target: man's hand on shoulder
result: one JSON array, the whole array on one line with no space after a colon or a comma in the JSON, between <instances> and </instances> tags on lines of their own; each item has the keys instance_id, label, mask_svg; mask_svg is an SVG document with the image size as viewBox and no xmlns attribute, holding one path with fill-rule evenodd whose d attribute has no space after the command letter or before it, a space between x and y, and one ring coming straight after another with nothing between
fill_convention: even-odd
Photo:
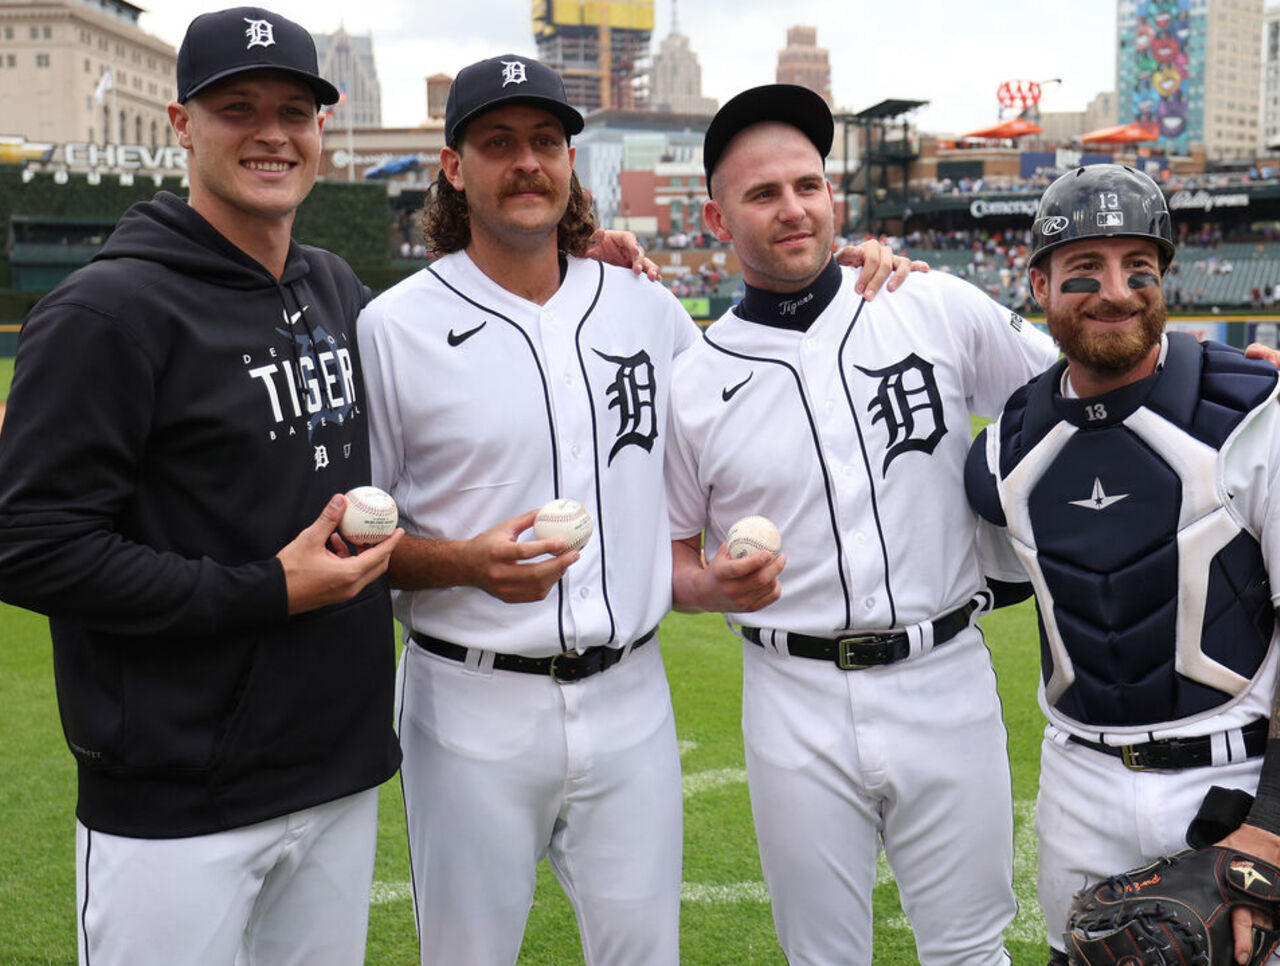
<instances>
[{"instance_id":1,"label":"man's hand on shoulder","mask_svg":"<svg viewBox=\"0 0 1280 966\"><path fill-rule=\"evenodd\" d=\"M862 269L854 289L867 301L872 301L882 284L889 293L895 291L911 272L927 272L931 269L926 262L907 258L894 253L891 247L873 239L868 239L856 246L847 245L836 252L836 259L839 265Z\"/></svg>"},{"instance_id":2,"label":"man's hand on shoulder","mask_svg":"<svg viewBox=\"0 0 1280 966\"><path fill-rule=\"evenodd\" d=\"M277 553L285 574L289 615L295 615L353 598L371 582L386 572L390 556L405 532L398 528L385 540L358 553L353 553L336 533L346 507L346 497L335 494L316 520Z\"/></svg>"},{"instance_id":3,"label":"man's hand on shoulder","mask_svg":"<svg viewBox=\"0 0 1280 966\"><path fill-rule=\"evenodd\" d=\"M597 229L583 255L615 266L631 268L636 275L645 275L654 282L660 280L661 272L657 264L645 256L645 251L634 234L628 231Z\"/></svg>"},{"instance_id":4,"label":"man's hand on shoulder","mask_svg":"<svg viewBox=\"0 0 1280 966\"><path fill-rule=\"evenodd\" d=\"M1252 343L1244 349L1246 357L1265 361L1271 363L1275 368L1280 369L1280 350L1263 345L1259 343Z\"/></svg>"}]
</instances>

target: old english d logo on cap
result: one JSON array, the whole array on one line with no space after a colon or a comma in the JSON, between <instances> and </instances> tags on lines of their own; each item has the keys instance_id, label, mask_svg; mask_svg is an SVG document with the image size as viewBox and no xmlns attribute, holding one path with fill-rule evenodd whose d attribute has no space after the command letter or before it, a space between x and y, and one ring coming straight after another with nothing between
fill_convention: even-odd
<instances>
[{"instance_id":1,"label":"old english d logo on cap","mask_svg":"<svg viewBox=\"0 0 1280 966\"><path fill-rule=\"evenodd\" d=\"M527 79L526 70L526 65L521 61L502 61L503 73L502 71L503 88L510 84L521 84L525 83Z\"/></svg>"},{"instance_id":2,"label":"old english d logo on cap","mask_svg":"<svg viewBox=\"0 0 1280 966\"><path fill-rule=\"evenodd\" d=\"M267 47L274 45L273 26L270 22L264 19L252 19L245 17L245 22L248 26L245 32L248 38L247 50L256 46Z\"/></svg>"}]
</instances>

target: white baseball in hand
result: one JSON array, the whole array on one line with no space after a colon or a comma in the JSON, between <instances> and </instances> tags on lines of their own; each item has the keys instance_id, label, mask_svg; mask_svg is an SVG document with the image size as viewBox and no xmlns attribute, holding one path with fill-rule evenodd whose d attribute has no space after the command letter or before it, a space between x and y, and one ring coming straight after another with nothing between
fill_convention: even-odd
<instances>
[{"instance_id":1,"label":"white baseball in hand","mask_svg":"<svg viewBox=\"0 0 1280 966\"><path fill-rule=\"evenodd\" d=\"M774 557L779 553L781 546L780 534L775 524L763 516L754 515L740 519L731 526L726 537L727 552L730 558L737 559L748 556L760 550L768 550Z\"/></svg>"},{"instance_id":2,"label":"white baseball in hand","mask_svg":"<svg viewBox=\"0 0 1280 966\"><path fill-rule=\"evenodd\" d=\"M555 499L544 505L537 513L534 523L534 533L536 538L540 540L563 538L568 545L567 550L579 550L586 544L593 532L593 521L582 504L572 499Z\"/></svg>"},{"instance_id":3,"label":"white baseball in hand","mask_svg":"<svg viewBox=\"0 0 1280 966\"><path fill-rule=\"evenodd\" d=\"M374 486L359 486L346 493L347 506L339 526L339 531L344 538L354 544L361 546L376 544L390 536L395 529L398 521L398 510L394 499L386 492Z\"/></svg>"}]
</instances>

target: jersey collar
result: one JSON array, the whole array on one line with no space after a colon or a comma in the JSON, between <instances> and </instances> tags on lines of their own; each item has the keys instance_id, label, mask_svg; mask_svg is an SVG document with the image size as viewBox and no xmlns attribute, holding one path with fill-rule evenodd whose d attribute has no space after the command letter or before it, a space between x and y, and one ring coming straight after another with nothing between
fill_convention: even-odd
<instances>
[{"instance_id":1,"label":"jersey collar","mask_svg":"<svg viewBox=\"0 0 1280 966\"><path fill-rule=\"evenodd\" d=\"M778 328L806 331L834 299L842 280L842 273L834 258L830 258L824 269L808 287L796 292L780 293L746 285L744 298L734 307L734 313L744 320Z\"/></svg>"}]
</instances>

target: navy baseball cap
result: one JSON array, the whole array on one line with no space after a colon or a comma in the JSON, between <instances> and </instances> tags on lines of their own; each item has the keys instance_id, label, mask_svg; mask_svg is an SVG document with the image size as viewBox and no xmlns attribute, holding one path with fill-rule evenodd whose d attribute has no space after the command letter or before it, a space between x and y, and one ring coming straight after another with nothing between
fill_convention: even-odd
<instances>
[{"instance_id":1,"label":"navy baseball cap","mask_svg":"<svg viewBox=\"0 0 1280 966\"><path fill-rule=\"evenodd\" d=\"M750 125L765 121L776 121L796 127L812 142L822 158L826 158L831 148L834 136L834 121L829 107L819 95L805 87L789 84L771 84L750 89L737 95L724 104L714 116L704 136L703 158L707 191L710 198L712 175L726 148L735 136Z\"/></svg>"},{"instance_id":2,"label":"navy baseball cap","mask_svg":"<svg viewBox=\"0 0 1280 966\"><path fill-rule=\"evenodd\" d=\"M583 116L569 104L562 79L557 72L536 60L514 55L505 55L474 63L462 69L453 81L448 93L445 116L446 144L456 147L467 124L486 111L510 102L527 102L551 112L562 122L567 135L576 135L584 128Z\"/></svg>"},{"instance_id":3,"label":"navy baseball cap","mask_svg":"<svg viewBox=\"0 0 1280 966\"><path fill-rule=\"evenodd\" d=\"M316 50L313 38L305 28L281 16L258 7L238 7L198 16L189 25L178 54L177 65L178 100L183 103L213 83L241 72L263 69L279 70L295 75L313 89L318 104L333 104L339 100L339 92L331 83L319 76Z\"/></svg>"}]
</instances>

